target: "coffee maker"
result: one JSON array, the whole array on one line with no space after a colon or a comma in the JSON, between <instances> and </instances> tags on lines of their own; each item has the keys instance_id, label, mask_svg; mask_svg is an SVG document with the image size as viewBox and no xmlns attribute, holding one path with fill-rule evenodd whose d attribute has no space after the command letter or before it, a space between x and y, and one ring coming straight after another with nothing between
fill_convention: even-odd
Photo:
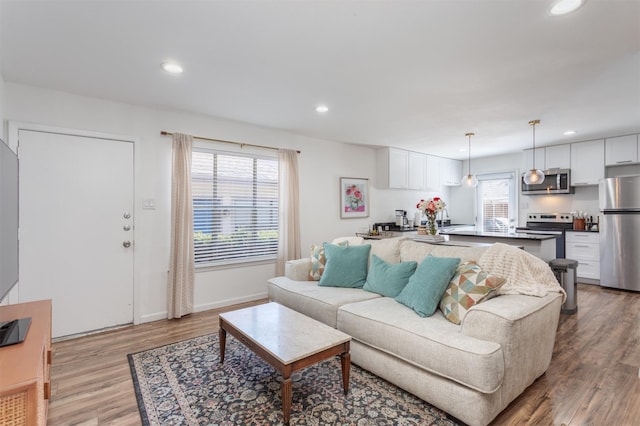
<instances>
[{"instance_id":1,"label":"coffee maker","mask_svg":"<svg viewBox=\"0 0 640 426\"><path fill-rule=\"evenodd\" d=\"M406 227L408 224L407 214L406 210L398 209L395 212L396 226L402 227Z\"/></svg>"}]
</instances>

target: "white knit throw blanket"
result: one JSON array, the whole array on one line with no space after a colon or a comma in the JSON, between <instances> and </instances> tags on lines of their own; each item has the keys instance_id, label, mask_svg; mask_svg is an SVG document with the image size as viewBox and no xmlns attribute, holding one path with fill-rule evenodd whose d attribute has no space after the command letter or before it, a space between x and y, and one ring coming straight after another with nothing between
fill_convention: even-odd
<instances>
[{"instance_id":1,"label":"white knit throw blanket","mask_svg":"<svg viewBox=\"0 0 640 426\"><path fill-rule=\"evenodd\" d=\"M566 293L558 283L553 272L547 263L531 254L521 249L501 243L496 243L486 250L477 262L481 267L492 274L506 279L506 283L498 290L496 294L520 294L541 297L553 292L563 293L563 303L566 298Z\"/></svg>"}]
</instances>

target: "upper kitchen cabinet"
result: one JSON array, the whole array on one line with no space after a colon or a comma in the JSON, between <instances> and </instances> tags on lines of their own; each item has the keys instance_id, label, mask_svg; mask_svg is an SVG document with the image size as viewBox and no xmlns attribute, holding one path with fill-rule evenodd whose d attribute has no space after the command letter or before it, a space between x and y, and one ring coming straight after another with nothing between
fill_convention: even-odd
<instances>
[{"instance_id":1,"label":"upper kitchen cabinet","mask_svg":"<svg viewBox=\"0 0 640 426\"><path fill-rule=\"evenodd\" d=\"M605 177L604 162L604 157L605 151L604 144L604 140L597 140L585 142L575 143L571 144L571 182L572 186L578 186L597 185L599 180Z\"/></svg>"},{"instance_id":2,"label":"upper kitchen cabinet","mask_svg":"<svg viewBox=\"0 0 640 426\"><path fill-rule=\"evenodd\" d=\"M605 165L610 166L636 163L640 160L638 155L639 151L638 143L638 135L628 135L619 137L607 138L605 142Z\"/></svg>"},{"instance_id":3,"label":"upper kitchen cabinet","mask_svg":"<svg viewBox=\"0 0 640 426\"><path fill-rule=\"evenodd\" d=\"M408 189L425 190L426 164L427 155L391 147L377 149L377 185L379 188L398 189Z\"/></svg>"},{"instance_id":4,"label":"upper kitchen cabinet","mask_svg":"<svg viewBox=\"0 0 640 426\"><path fill-rule=\"evenodd\" d=\"M558 145L548 146L544 148L545 156L545 169L569 169L571 166L571 144L564 144Z\"/></svg>"},{"instance_id":5,"label":"upper kitchen cabinet","mask_svg":"<svg viewBox=\"0 0 640 426\"><path fill-rule=\"evenodd\" d=\"M433 192L441 190L441 158L436 156L426 155L427 159L426 182L426 190Z\"/></svg>"},{"instance_id":6,"label":"upper kitchen cabinet","mask_svg":"<svg viewBox=\"0 0 640 426\"><path fill-rule=\"evenodd\" d=\"M415 152L409 152L408 157L408 185L409 189L420 190L425 190L426 172L426 154L423 154Z\"/></svg>"},{"instance_id":7,"label":"upper kitchen cabinet","mask_svg":"<svg viewBox=\"0 0 640 426\"><path fill-rule=\"evenodd\" d=\"M569 169L571 164L571 148L570 144L563 144L561 145L555 145L538 148L535 151L535 165L537 169L545 170L558 168L559 169ZM523 152L524 170L528 170L532 168L533 164L533 149L528 149Z\"/></svg>"},{"instance_id":8,"label":"upper kitchen cabinet","mask_svg":"<svg viewBox=\"0 0 640 426\"><path fill-rule=\"evenodd\" d=\"M441 176L440 181L441 185L448 186L458 186L461 184L462 174L462 161L458 160L451 159L445 158L440 158L440 174Z\"/></svg>"}]
</instances>

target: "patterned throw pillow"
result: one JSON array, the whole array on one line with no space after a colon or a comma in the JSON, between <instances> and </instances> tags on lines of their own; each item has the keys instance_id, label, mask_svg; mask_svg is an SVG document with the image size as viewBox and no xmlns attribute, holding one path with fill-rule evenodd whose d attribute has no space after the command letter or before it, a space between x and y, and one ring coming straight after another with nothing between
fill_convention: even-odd
<instances>
[{"instance_id":1,"label":"patterned throw pillow","mask_svg":"<svg viewBox=\"0 0 640 426\"><path fill-rule=\"evenodd\" d=\"M496 290L500 288L507 280L490 274L483 270L474 260L460 264L456 272L440 301L440 309L446 318L451 322L455 324L460 324L472 306L490 298L496 295Z\"/></svg>"},{"instance_id":2,"label":"patterned throw pillow","mask_svg":"<svg viewBox=\"0 0 640 426\"><path fill-rule=\"evenodd\" d=\"M324 244L318 245L320 246L311 245L310 256L311 264L311 268L308 275L308 281L319 281L321 277L325 267L326 261L324 250ZM336 245L347 247L349 242L345 240L337 243Z\"/></svg>"}]
</instances>

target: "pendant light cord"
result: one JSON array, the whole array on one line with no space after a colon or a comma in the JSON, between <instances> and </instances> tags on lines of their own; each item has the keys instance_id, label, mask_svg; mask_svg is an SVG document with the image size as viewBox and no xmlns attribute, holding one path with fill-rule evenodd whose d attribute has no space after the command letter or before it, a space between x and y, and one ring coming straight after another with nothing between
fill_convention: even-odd
<instances>
[{"instance_id":1,"label":"pendant light cord","mask_svg":"<svg viewBox=\"0 0 640 426\"><path fill-rule=\"evenodd\" d=\"M536 159L535 152L535 126L540 123L540 120L532 120L528 123L533 127L533 169L531 170L537 170L536 167L535 163Z\"/></svg>"},{"instance_id":2,"label":"pendant light cord","mask_svg":"<svg viewBox=\"0 0 640 426\"><path fill-rule=\"evenodd\" d=\"M470 140L472 135L473 137L474 133L468 133L464 135L468 137L468 176L470 176L471 175L470 170L471 157L470 150Z\"/></svg>"}]
</instances>

